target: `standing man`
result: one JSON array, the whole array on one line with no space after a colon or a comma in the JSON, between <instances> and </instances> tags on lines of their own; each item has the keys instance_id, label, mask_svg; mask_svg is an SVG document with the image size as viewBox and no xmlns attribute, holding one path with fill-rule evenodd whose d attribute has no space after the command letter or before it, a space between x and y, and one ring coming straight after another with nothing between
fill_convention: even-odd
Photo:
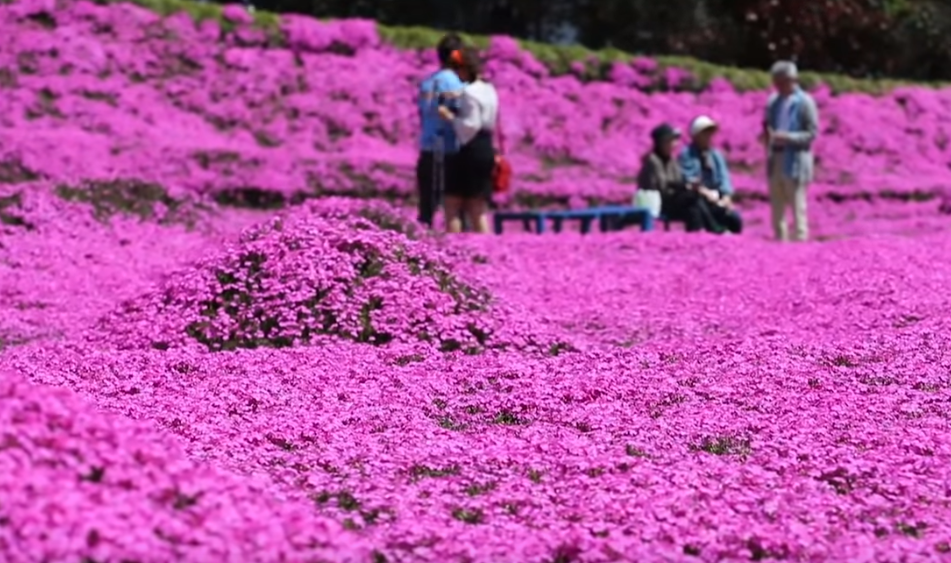
<instances>
[{"instance_id":1,"label":"standing man","mask_svg":"<svg viewBox=\"0 0 951 563\"><path fill-rule=\"evenodd\" d=\"M807 186L812 181L814 172L814 160L812 145L818 134L818 110L814 99L798 85L798 69L794 63L780 60L771 67L771 75L776 90L768 100L764 125L763 138L767 148L767 169L772 223L776 239L782 241L788 240L786 209L792 205L796 241L805 241L808 237L807 198Z\"/></svg>"},{"instance_id":2,"label":"standing man","mask_svg":"<svg viewBox=\"0 0 951 563\"><path fill-rule=\"evenodd\" d=\"M439 105L457 106L465 84L450 67L450 54L463 48L465 44L459 35L451 33L443 37L437 45L437 53L441 68L421 82L418 94L418 105L421 124L420 151L416 169L418 200L418 221L432 228L434 214L440 204L441 192L444 183L453 181L455 158L459 150L459 144L452 126L439 116Z\"/></svg>"}]
</instances>

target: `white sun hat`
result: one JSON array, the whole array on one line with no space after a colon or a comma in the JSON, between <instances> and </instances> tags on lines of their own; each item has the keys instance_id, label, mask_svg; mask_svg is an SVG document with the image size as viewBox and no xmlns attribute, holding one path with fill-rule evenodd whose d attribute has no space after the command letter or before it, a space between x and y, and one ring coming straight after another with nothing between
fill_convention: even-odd
<instances>
[{"instance_id":1,"label":"white sun hat","mask_svg":"<svg viewBox=\"0 0 951 563\"><path fill-rule=\"evenodd\" d=\"M705 115L697 116L691 123L690 128L690 133L691 137L694 137L700 133L711 128L715 129L719 126L713 119Z\"/></svg>"}]
</instances>

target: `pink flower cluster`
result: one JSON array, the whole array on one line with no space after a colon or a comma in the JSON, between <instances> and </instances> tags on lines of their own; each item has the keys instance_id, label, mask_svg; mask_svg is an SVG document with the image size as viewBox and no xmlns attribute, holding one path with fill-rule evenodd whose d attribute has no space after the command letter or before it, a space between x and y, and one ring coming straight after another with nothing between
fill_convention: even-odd
<instances>
[{"instance_id":1,"label":"pink flower cluster","mask_svg":"<svg viewBox=\"0 0 951 563\"><path fill-rule=\"evenodd\" d=\"M336 194L406 199L411 196L417 122L414 94L416 82L433 68L432 54L398 50L382 43L371 21L324 22L293 16L282 18L283 45L279 47L236 6L227 10L227 28L209 19L197 25L185 13L164 19L131 4L101 5L83 0L52 9L44 0L19 0L0 7L0 33L13 39L0 47L0 67L6 94L0 100L0 161L16 165L52 183L74 185L82 181L130 178L163 186L173 198L214 196L223 202L239 202L241 193L268 194L275 202L301 196ZM649 58L616 64L607 82L588 82L573 73L556 77L509 38L495 37L487 51L488 69L503 94L505 126L517 176L513 205L580 205L596 201L629 202L639 158L649 145L648 131L663 120L685 128L691 118L705 112L722 122L721 143L734 166L740 191L747 195L764 195L762 147L756 142L767 93L738 91L721 79L699 93L680 89L696 82L673 69L662 73ZM949 89L904 88L880 98L857 94L832 95L826 88L814 92L821 111L822 137L817 146L820 162L815 197L935 196L944 192L949 160Z\"/></svg>"},{"instance_id":2,"label":"pink flower cluster","mask_svg":"<svg viewBox=\"0 0 951 563\"><path fill-rule=\"evenodd\" d=\"M487 348L511 348L551 351L568 345L536 337L512 327L529 328L512 314L512 309L493 302L490 293L478 282L458 276L448 254L428 235L414 241L417 228L396 210L379 204L368 207L333 200L299 208L247 230L236 244L171 277L154 292L125 304L99 324L92 340L127 348L142 347L166 350L172 347L200 346L212 351L265 347L281 348L323 343L340 339L369 344L425 342L444 352L460 350L475 354ZM467 257L478 266L479 255Z\"/></svg>"},{"instance_id":3,"label":"pink flower cluster","mask_svg":"<svg viewBox=\"0 0 951 563\"><path fill-rule=\"evenodd\" d=\"M226 8L227 29L209 21L196 25L184 15L164 19L132 5L17 0L0 8L0 105L0 561L374 562L563 563L778 560L818 562L942 561L951 555L951 383L950 223L934 199L947 179L948 90L907 89L882 98L816 93L823 112L822 171L811 213L816 243L780 246L768 242L765 205L747 209L748 235L722 238L676 232L442 237L414 227L411 207L392 206L411 194L415 126L413 83L431 64L429 56L383 45L370 21L323 23L296 17L283 18L281 48L238 7ZM693 78L642 59L614 67L609 82L585 82L586 63L558 78L508 38L494 39L488 64L503 91L519 180L513 205L626 201L647 130L664 118L679 124L707 109L724 122L723 137L747 196L761 192L755 136L765 92L741 94L720 81L700 94L683 91Z\"/></svg>"},{"instance_id":4,"label":"pink flower cluster","mask_svg":"<svg viewBox=\"0 0 951 563\"><path fill-rule=\"evenodd\" d=\"M271 480L274 495L342 523L391 561L550 561L561 556L573 561L754 560L771 557L808 561L892 561L901 553L915 561L939 560L948 553L949 514L945 484L951 476L944 374L950 367L945 342L905 336L899 340L795 346L779 340L699 344L688 347L645 346L534 360L515 355L442 358L407 349L346 346L209 355L177 351L115 354L55 349L11 351L5 361L34 380L73 388L105 409L156 423L187 446L191 456L238 474L263 474ZM263 549L254 560L280 561Z\"/></svg>"},{"instance_id":5,"label":"pink flower cluster","mask_svg":"<svg viewBox=\"0 0 951 563\"><path fill-rule=\"evenodd\" d=\"M178 442L150 424L103 412L67 389L37 385L7 371L0 371L0 523L0 557L10 563L77 560L100 561L221 561L258 560L264 552L273 560L362 561L370 554L357 537L349 537L338 523L280 499L251 477L239 477L186 455Z\"/></svg>"}]
</instances>

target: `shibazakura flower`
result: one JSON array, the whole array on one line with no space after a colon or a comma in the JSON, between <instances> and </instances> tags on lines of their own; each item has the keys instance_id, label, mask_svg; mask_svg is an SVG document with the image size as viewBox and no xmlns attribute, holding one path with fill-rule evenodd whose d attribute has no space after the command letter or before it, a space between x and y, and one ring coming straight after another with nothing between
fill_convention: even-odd
<instances>
[{"instance_id":1,"label":"shibazakura flower","mask_svg":"<svg viewBox=\"0 0 951 563\"><path fill-rule=\"evenodd\" d=\"M286 16L274 27L235 6L197 23L184 13L164 18L132 4L22 0L0 4L0 143L0 561L378 562L809 561L938 561L951 553L949 392L951 225L935 200L946 182L948 89L905 88L877 98L816 90L823 126L812 217L817 243L779 246L766 242L766 206L750 206L748 235L722 239L676 232L443 237L416 226L412 203L417 115L412 101L418 79L432 68L432 54L398 50L382 41L371 21L325 22ZM520 177L506 205L529 207L630 201L634 169L656 122L684 123L700 112L718 117L741 197L763 192L762 149L756 142L766 92L739 92L725 79L701 85L698 77L644 58L607 67L597 58L574 61L557 76L509 37L491 40L487 68L502 95L510 157Z\"/></svg>"}]
</instances>

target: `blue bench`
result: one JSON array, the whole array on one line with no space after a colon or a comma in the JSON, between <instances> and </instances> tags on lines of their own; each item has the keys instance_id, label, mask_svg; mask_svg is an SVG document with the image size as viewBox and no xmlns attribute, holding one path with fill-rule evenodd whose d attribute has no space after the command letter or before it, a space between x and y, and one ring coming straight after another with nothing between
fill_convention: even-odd
<instances>
[{"instance_id":1,"label":"blue bench","mask_svg":"<svg viewBox=\"0 0 951 563\"><path fill-rule=\"evenodd\" d=\"M515 221L521 221L525 230L540 233L545 232L546 219L547 217L545 213L536 211L514 212L507 212L497 211L493 216L494 230L497 235L503 233L503 226L504 222Z\"/></svg>"},{"instance_id":2,"label":"blue bench","mask_svg":"<svg viewBox=\"0 0 951 563\"><path fill-rule=\"evenodd\" d=\"M562 231L563 225L566 220L580 220L580 228L582 235L590 232L592 224L597 221L602 232L616 231L631 223L639 224L643 231L652 231L654 224L654 218L646 208L626 206L604 206L574 210L544 210L513 212L496 212L493 219L495 232L500 235L503 231L504 223L512 221L521 221L525 229L540 234L545 232L547 221L552 220L553 231L557 233Z\"/></svg>"},{"instance_id":3,"label":"blue bench","mask_svg":"<svg viewBox=\"0 0 951 563\"><path fill-rule=\"evenodd\" d=\"M649 209L643 207L614 205L591 208L589 209L600 213L599 221L601 231L606 232L619 231L631 224L635 224L639 225L642 231L652 231L654 226L654 218Z\"/></svg>"}]
</instances>

